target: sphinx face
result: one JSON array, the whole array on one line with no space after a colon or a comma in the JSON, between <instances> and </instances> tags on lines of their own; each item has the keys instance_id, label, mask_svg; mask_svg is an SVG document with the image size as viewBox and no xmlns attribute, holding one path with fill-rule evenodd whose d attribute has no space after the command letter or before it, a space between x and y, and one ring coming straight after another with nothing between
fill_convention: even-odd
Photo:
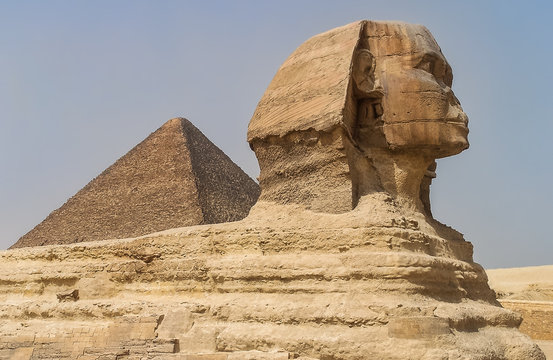
<instances>
[{"instance_id":1,"label":"sphinx face","mask_svg":"<svg viewBox=\"0 0 553 360\"><path fill-rule=\"evenodd\" d=\"M451 89L452 81L452 71L435 40L427 29L418 25L394 24L387 25L386 32L392 35L381 41L376 37L371 39L371 51L377 51L377 77L382 85L384 94L382 101L383 112L382 121L382 130L389 148L393 150L406 150L423 152L434 158L455 155L468 147L468 119Z\"/></svg>"}]
</instances>

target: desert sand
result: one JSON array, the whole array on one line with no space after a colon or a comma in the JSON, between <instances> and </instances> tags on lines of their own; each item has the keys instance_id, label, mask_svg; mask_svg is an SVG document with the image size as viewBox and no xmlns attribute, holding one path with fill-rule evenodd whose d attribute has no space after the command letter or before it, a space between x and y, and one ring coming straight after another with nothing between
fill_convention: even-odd
<instances>
[{"instance_id":1,"label":"desert sand","mask_svg":"<svg viewBox=\"0 0 553 360\"><path fill-rule=\"evenodd\" d=\"M490 286L497 292L499 302L506 308L522 314L523 320L520 329L534 339L549 359L553 359L553 264L552 265L538 266L515 268L494 269L486 270Z\"/></svg>"}]
</instances>

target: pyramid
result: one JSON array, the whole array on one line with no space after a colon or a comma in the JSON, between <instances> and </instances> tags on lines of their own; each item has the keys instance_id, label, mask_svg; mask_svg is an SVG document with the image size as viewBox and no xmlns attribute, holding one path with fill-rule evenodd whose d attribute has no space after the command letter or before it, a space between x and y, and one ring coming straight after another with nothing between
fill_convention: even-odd
<instances>
[{"instance_id":1,"label":"pyramid","mask_svg":"<svg viewBox=\"0 0 553 360\"><path fill-rule=\"evenodd\" d=\"M43 221L17 241L11 248L74 243L99 240L134 237L171 228L203 224L219 223L239 220L245 217L259 196L259 186L193 125L185 118L174 118L167 122L89 183Z\"/></svg>"}]
</instances>

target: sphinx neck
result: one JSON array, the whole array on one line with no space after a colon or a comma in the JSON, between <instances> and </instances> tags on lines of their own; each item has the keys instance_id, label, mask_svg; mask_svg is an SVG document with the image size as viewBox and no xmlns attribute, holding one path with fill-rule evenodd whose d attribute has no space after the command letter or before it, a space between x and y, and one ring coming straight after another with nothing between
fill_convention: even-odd
<instances>
[{"instance_id":1,"label":"sphinx neck","mask_svg":"<svg viewBox=\"0 0 553 360\"><path fill-rule=\"evenodd\" d=\"M420 212L424 212L424 207L421 198L420 190L422 181L429 166L434 160L422 155L406 153L393 153L385 152L374 154L373 161L383 191L391 196L400 207L409 209Z\"/></svg>"}]
</instances>

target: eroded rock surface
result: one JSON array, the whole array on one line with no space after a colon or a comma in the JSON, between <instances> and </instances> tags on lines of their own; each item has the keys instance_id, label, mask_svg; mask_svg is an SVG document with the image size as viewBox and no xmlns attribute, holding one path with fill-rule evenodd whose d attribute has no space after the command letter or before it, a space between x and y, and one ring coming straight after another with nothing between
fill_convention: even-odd
<instances>
[{"instance_id":1,"label":"eroded rock surface","mask_svg":"<svg viewBox=\"0 0 553 360\"><path fill-rule=\"evenodd\" d=\"M446 239L413 226L413 219L402 218L359 223L363 212L323 216L294 206L275 209L274 205L261 203L255 210L257 216L235 223L180 228L135 239L17 249L0 253L0 355L10 356L24 348L35 349L31 358L78 358L87 359L114 358L189 359L226 359L283 359L287 358L320 359L480 359L543 359L541 353L528 337L518 332L520 316L499 306L487 284L484 270L472 261L472 245L458 238ZM60 303L55 295L75 288L79 291L79 300Z\"/></svg>"}]
</instances>

